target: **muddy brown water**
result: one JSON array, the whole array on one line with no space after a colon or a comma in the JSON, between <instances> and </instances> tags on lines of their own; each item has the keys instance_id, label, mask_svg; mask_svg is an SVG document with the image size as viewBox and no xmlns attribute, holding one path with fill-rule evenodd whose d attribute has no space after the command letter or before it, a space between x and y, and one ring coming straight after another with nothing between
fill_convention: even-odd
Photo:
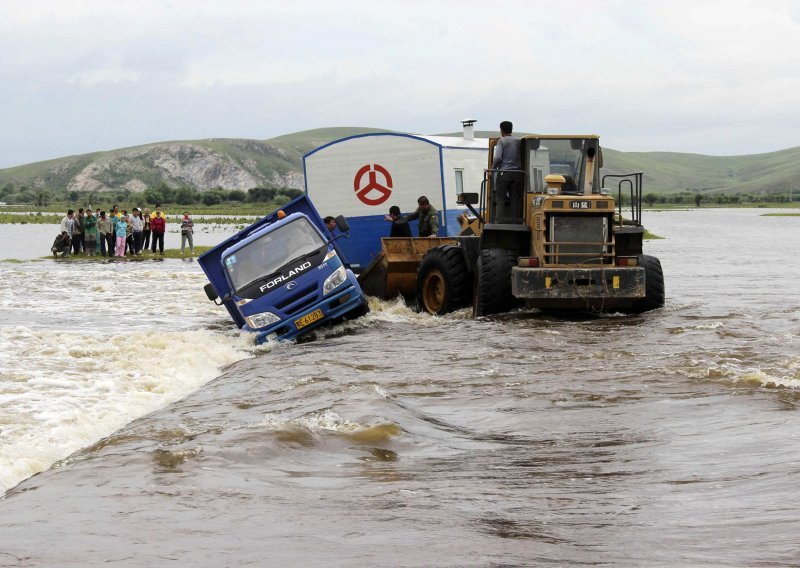
<instances>
[{"instance_id":1,"label":"muddy brown water","mask_svg":"<svg viewBox=\"0 0 800 568\"><path fill-rule=\"evenodd\" d=\"M368 318L328 331L310 343L252 349L205 300L196 263L165 262L140 275L140 269L91 267L99 289L55 293L52 283L86 275L79 263L28 263L4 267L3 342L2 437L20 453L7 455L7 469L40 451L29 473L6 478L11 487L0 503L0 566L107 565L294 566L800 566L800 262L800 217L762 217L763 210L701 210L645 214L647 228L667 238L646 243L646 251L662 259L667 289L666 307L645 315L559 318L529 310L475 321L464 312L441 318L415 314L399 303L374 302ZM100 325L101 335L51 352L31 346L59 338L60 312L76 302L98 318L113 305L117 319ZM65 445L65 437L82 447L48 469L46 450ZM127 304L125 294L155 294L160 306ZM65 371L72 365L95 365L90 373ZM39 406L18 410L35 392ZM150 320L130 322L140 312L155 314ZM171 282L156 294L153 282ZM107 372L113 380L86 379Z\"/></svg>"}]
</instances>

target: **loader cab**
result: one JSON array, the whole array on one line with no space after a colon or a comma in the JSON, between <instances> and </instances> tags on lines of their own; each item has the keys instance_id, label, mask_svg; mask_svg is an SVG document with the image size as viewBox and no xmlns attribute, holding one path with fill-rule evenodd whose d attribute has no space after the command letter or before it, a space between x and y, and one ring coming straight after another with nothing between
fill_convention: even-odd
<instances>
[{"instance_id":1,"label":"loader cab","mask_svg":"<svg viewBox=\"0 0 800 568\"><path fill-rule=\"evenodd\" d=\"M523 216L511 222L531 226L530 212L531 194L547 194L548 190L545 178L549 175L559 175L565 179L559 188L559 194L570 195L585 195L598 194L600 190L600 180L599 171L602 166L602 155L599 144L599 137L595 135L577 136L537 135L529 135L521 138L522 180L524 191L521 197ZM485 212L484 219L489 224L509 224L508 219L499 217L495 209L496 205L504 196L495 196L499 171L492 170L492 157L499 138L491 138L489 145L489 161L484 180L484 187L482 193L482 205Z\"/></svg>"},{"instance_id":2,"label":"loader cab","mask_svg":"<svg viewBox=\"0 0 800 568\"><path fill-rule=\"evenodd\" d=\"M551 136L527 136L521 139L523 166L526 173L526 194L534 193L548 193L545 178L550 175L560 175L565 178L559 193L567 195L589 195L599 193L600 186L599 171L602 166L602 157L597 136L574 137L568 136L561 137Z\"/></svg>"},{"instance_id":3,"label":"loader cab","mask_svg":"<svg viewBox=\"0 0 800 568\"><path fill-rule=\"evenodd\" d=\"M566 207L568 215L570 207L594 209L591 204L600 194L600 179L599 172L602 162L598 135L575 136L565 135L529 135L520 138L521 145L522 177L523 190L518 197L522 202L513 206L523 214L517 219L509 219L502 216L502 211L495 211L496 204L508 196L497 195L497 176L501 173L490 168L497 138L490 139L489 166L486 171L482 194L483 218L486 223L482 230L482 248L501 248L515 252L517 256L538 255L543 250L533 250L537 243L544 243L548 233L554 230L545 211L548 207ZM552 198L556 196L587 197L575 202ZM613 201L609 206L608 215L614 215ZM587 212L573 209L571 214Z\"/></svg>"}]
</instances>

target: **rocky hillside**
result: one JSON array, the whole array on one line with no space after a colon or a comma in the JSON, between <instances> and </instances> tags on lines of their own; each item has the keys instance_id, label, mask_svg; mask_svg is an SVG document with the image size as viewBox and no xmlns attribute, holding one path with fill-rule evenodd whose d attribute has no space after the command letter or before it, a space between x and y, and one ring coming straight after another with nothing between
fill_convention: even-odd
<instances>
[{"instance_id":1,"label":"rocky hillside","mask_svg":"<svg viewBox=\"0 0 800 568\"><path fill-rule=\"evenodd\" d=\"M215 139L165 142L82 155L72 156L0 170L0 188L11 182L17 187L27 186L34 190L45 189L57 195L70 191L92 192L119 191L139 192L163 183L173 187L188 187L201 191L215 188L247 190L254 187L303 188L302 155L318 146L338 138L377 130L368 128L331 128L303 132L263 141L244 139Z\"/></svg>"},{"instance_id":2,"label":"rocky hillside","mask_svg":"<svg viewBox=\"0 0 800 568\"><path fill-rule=\"evenodd\" d=\"M267 140L221 139L164 142L57 159L0 170L0 192L11 183L17 191L25 185L34 193L45 190L55 197L71 191L90 192L122 191L137 192L165 183L171 187L188 187L201 191L215 188L247 190L254 187L303 189L302 154L341 137L382 130L354 127L320 129L291 134ZM604 173L645 172L645 192L668 193L680 192L773 194L798 189L796 180L800 178L800 147L766 154L723 157L661 152L622 152L604 147ZM478 137L495 136L495 132L475 132Z\"/></svg>"},{"instance_id":3,"label":"rocky hillside","mask_svg":"<svg viewBox=\"0 0 800 568\"><path fill-rule=\"evenodd\" d=\"M34 188L44 187L55 193L66 191L93 191L126 190L138 192L162 183L175 187L188 186L201 191L217 187L246 190L258 186L303 188L303 177L296 157L285 149L263 141L249 140L213 140L159 143L87 155L75 156L8 169L0 171L0 185L11 181L17 186L28 185Z\"/></svg>"}]
</instances>

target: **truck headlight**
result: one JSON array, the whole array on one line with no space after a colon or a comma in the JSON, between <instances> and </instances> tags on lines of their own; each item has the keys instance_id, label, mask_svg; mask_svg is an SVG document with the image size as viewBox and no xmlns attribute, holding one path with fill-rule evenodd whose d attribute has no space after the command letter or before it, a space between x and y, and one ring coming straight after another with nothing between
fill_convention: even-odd
<instances>
[{"instance_id":1,"label":"truck headlight","mask_svg":"<svg viewBox=\"0 0 800 568\"><path fill-rule=\"evenodd\" d=\"M345 266L341 266L333 272L330 276L328 276L324 282L323 289L323 295L326 295L346 281L347 277Z\"/></svg>"},{"instance_id":2,"label":"truck headlight","mask_svg":"<svg viewBox=\"0 0 800 568\"><path fill-rule=\"evenodd\" d=\"M248 325L252 329L258 329L280 321L281 318L273 313L267 311L247 316L245 319Z\"/></svg>"}]
</instances>

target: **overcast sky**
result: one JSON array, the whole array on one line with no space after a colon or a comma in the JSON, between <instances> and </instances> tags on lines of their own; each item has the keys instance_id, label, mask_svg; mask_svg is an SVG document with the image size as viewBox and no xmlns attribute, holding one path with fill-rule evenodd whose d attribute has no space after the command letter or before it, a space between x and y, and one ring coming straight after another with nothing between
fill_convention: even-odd
<instances>
[{"instance_id":1,"label":"overcast sky","mask_svg":"<svg viewBox=\"0 0 800 568\"><path fill-rule=\"evenodd\" d=\"M724 155L767 152L800 145L800 0L647 1L619 0L581 1L558 0L438 1L266 1L138 0L134 1L0 0L0 168L51 158L167 140L230 137L265 139L294 131L333 126L363 126L426 134L460 130L460 119L475 118L479 130L496 129L500 120L513 120L516 130L529 132L598 133L605 147L628 151L662 150Z\"/></svg>"}]
</instances>

